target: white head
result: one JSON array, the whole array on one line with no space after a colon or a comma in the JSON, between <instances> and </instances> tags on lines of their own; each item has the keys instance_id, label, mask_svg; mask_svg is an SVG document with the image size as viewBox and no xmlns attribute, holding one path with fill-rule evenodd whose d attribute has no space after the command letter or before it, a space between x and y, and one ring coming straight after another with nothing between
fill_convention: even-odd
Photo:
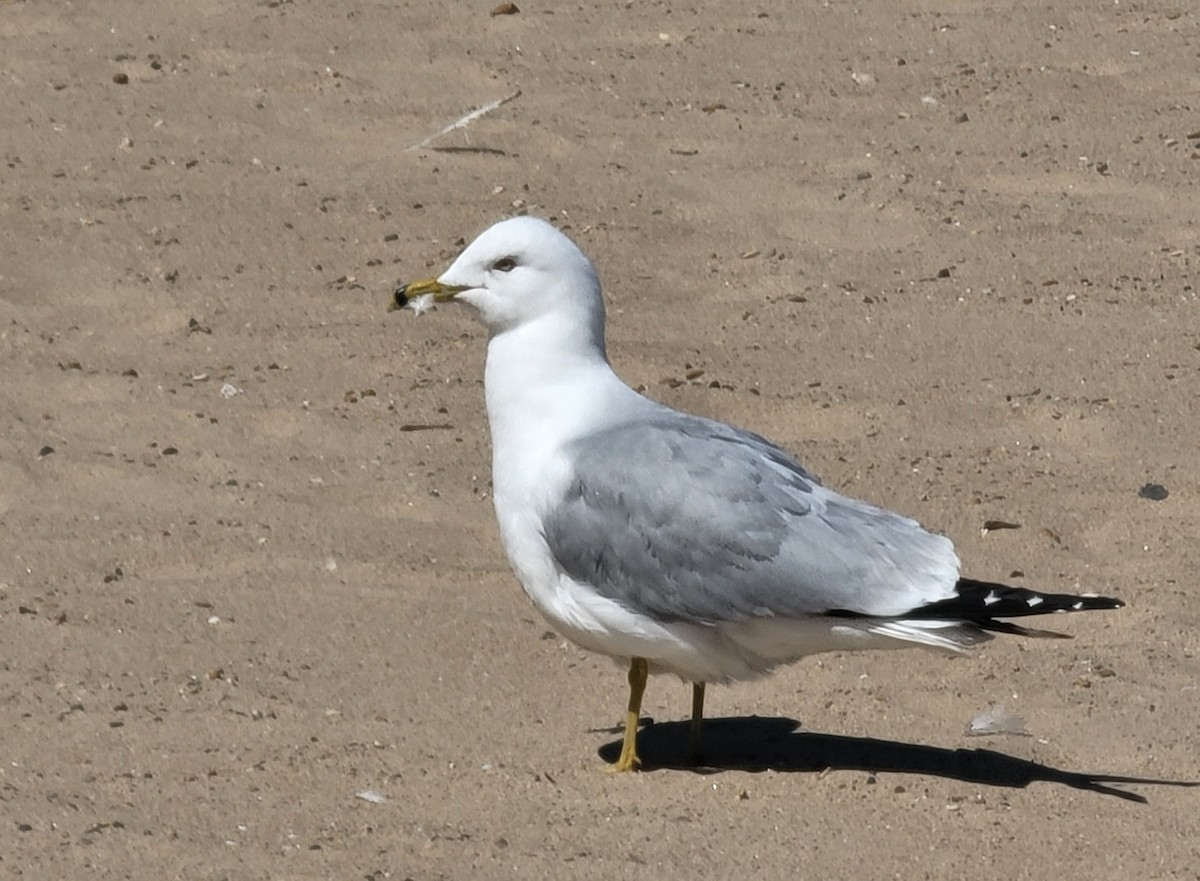
<instances>
[{"instance_id":1,"label":"white head","mask_svg":"<svg viewBox=\"0 0 1200 881\"><path fill-rule=\"evenodd\" d=\"M498 222L480 234L439 278L409 283L395 292L398 305L421 294L432 294L437 302L462 302L474 308L492 336L535 322L557 321L565 331L583 332L603 350L604 311L598 278L590 261L569 238L544 220L522 216Z\"/></svg>"}]
</instances>

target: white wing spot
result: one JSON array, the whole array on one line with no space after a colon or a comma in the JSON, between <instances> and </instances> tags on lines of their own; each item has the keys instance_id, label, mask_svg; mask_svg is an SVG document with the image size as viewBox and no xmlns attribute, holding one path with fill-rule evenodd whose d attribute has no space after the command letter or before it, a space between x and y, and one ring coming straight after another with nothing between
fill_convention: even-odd
<instances>
[{"instance_id":1,"label":"white wing spot","mask_svg":"<svg viewBox=\"0 0 1200 881\"><path fill-rule=\"evenodd\" d=\"M994 590L992 590L985 596L983 601L985 605L989 606L1000 601L1000 598L996 594Z\"/></svg>"},{"instance_id":2,"label":"white wing spot","mask_svg":"<svg viewBox=\"0 0 1200 881\"><path fill-rule=\"evenodd\" d=\"M1026 601L1031 608L1036 606L1040 604L1044 601L1042 597L1038 596L1030 596Z\"/></svg>"},{"instance_id":3,"label":"white wing spot","mask_svg":"<svg viewBox=\"0 0 1200 881\"><path fill-rule=\"evenodd\" d=\"M1072 610L1082 610L1083 606L1083 601L1077 601L1072 604Z\"/></svg>"}]
</instances>

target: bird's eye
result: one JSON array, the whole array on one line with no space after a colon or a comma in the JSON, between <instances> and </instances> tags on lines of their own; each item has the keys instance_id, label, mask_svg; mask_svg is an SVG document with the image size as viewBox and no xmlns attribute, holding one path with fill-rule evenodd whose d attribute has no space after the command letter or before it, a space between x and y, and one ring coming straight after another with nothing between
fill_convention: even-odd
<instances>
[{"instance_id":1,"label":"bird's eye","mask_svg":"<svg viewBox=\"0 0 1200 881\"><path fill-rule=\"evenodd\" d=\"M517 265L516 260L512 257L505 257L498 260L492 265L492 269L498 271L507 273L514 269Z\"/></svg>"}]
</instances>

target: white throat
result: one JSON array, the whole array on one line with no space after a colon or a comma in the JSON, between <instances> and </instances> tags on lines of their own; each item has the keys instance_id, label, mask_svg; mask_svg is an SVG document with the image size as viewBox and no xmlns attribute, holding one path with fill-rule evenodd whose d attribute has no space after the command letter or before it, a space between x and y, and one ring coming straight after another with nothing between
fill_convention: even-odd
<instances>
[{"instance_id":1,"label":"white throat","mask_svg":"<svg viewBox=\"0 0 1200 881\"><path fill-rule=\"evenodd\" d=\"M515 455L521 458L549 453L604 422L615 398L639 398L613 372L606 359L602 342L567 316L548 315L495 334L489 339L485 373L485 392L495 460L503 453L511 464Z\"/></svg>"}]
</instances>

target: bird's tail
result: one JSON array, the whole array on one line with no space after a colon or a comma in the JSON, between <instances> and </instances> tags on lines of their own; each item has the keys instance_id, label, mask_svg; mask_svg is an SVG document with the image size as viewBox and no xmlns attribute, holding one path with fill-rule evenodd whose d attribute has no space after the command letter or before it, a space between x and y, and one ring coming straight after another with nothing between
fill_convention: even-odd
<instances>
[{"instance_id":1,"label":"bird's tail","mask_svg":"<svg viewBox=\"0 0 1200 881\"><path fill-rule=\"evenodd\" d=\"M984 630L1028 636L1062 637L1062 634L1022 626L1003 619L1045 614L1119 608L1125 605L1122 600L1094 595L1051 594L1002 584L963 578L957 582L955 596L907 612L902 617L907 620L922 621L956 621L970 623Z\"/></svg>"},{"instance_id":2,"label":"bird's tail","mask_svg":"<svg viewBox=\"0 0 1200 881\"><path fill-rule=\"evenodd\" d=\"M1012 586L969 579L959 579L954 596L916 608L894 617L876 617L841 611L831 612L831 616L863 620L862 630L904 643L913 643L932 648L962 653L991 638L991 633L1004 633L1030 637L1053 638L1070 638L1067 634L1020 625L1007 619L1052 613L1119 608L1126 604L1119 599L1089 595L1052 594Z\"/></svg>"}]
</instances>

